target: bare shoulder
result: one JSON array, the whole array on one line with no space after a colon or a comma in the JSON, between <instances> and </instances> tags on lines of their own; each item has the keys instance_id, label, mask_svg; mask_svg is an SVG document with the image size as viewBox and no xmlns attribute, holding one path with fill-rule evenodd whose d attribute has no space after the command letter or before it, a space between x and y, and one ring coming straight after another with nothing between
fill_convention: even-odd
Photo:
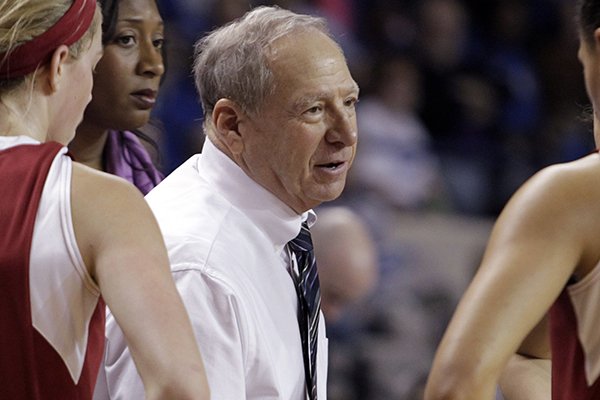
<instances>
[{"instance_id":1,"label":"bare shoulder","mask_svg":"<svg viewBox=\"0 0 600 400\"><path fill-rule=\"evenodd\" d=\"M600 234L600 155L593 154L572 162L554 165L544 168L528 180L512 197L500 215L497 225L499 230L512 235L517 234L519 239L526 237L538 237L543 234L545 238L553 237L567 243L571 240L577 243L582 243L583 238L596 237Z\"/></svg>"},{"instance_id":2,"label":"bare shoulder","mask_svg":"<svg viewBox=\"0 0 600 400\"><path fill-rule=\"evenodd\" d=\"M552 165L541 170L526 182L515 194L511 201L518 202L520 206L528 208L536 207L542 210L553 211L560 210L564 211L568 208L589 207L593 209L600 204L600 155L593 154L571 162Z\"/></svg>"},{"instance_id":3,"label":"bare shoulder","mask_svg":"<svg viewBox=\"0 0 600 400\"><path fill-rule=\"evenodd\" d=\"M86 265L93 270L94 261L99 253L119 242L132 244L137 238L142 239L144 235L155 236L158 229L153 215L139 190L130 183L121 178L95 170L74 161L72 177L71 206L75 234L83 258Z\"/></svg>"},{"instance_id":4,"label":"bare shoulder","mask_svg":"<svg viewBox=\"0 0 600 400\"><path fill-rule=\"evenodd\" d=\"M547 175L556 179L566 181L561 184L565 184L570 180L572 184L587 183L591 181L596 181L600 179L600 153L594 153L574 161L552 165L540 171L539 175Z\"/></svg>"},{"instance_id":5,"label":"bare shoulder","mask_svg":"<svg viewBox=\"0 0 600 400\"><path fill-rule=\"evenodd\" d=\"M72 184L73 200L81 200L85 202L93 202L95 206L99 207L110 206L113 201L120 199L125 202L130 201L143 200L141 193L130 183L119 177L99 171L93 169L74 161L73 166Z\"/></svg>"},{"instance_id":6,"label":"bare shoulder","mask_svg":"<svg viewBox=\"0 0 600 400\"><path fill-rule=\"evenodd\" d=\"M120 226L124 223L143 223L145 219L151 218L154 223L153 216L141 192L131 183L119 177L89 168L78 163L73 163L72 190L72 207L74 212L101 226L109 224L114 227Z\"/></svg>"}]
</instances>

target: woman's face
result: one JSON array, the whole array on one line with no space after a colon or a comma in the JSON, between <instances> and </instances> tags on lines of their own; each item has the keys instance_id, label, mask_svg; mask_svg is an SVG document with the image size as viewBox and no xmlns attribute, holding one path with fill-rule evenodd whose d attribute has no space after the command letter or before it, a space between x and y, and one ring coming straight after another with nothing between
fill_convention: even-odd
<instances>
[{"instance_id":1,"label":"woman's face","mask_svg":"<svg viewBox=\"0 0 600 400\"><path fill-rule=\"evenodd\" d=\"M586 90L594 112L594 138L597 145L600 145L600 121L598 118L600 103L600 52L599 43L596 38L592 43L583 36L580 36L580 44L578 53L578 57L583 67L583 72Z\"/></svg>"},{"instance_id":2,"label":"woman's face","mask_svg":"<svg viewBox=\"0 0 600 400\"><path fill-rule=\"evenodd\" d=\"M126 130L138 128L147 123L156 100L159 84L164 71L162 48L164 40L164 29L163 22L154 0L120 0L118 4L118 16L114 34L104 45L104 54L97 66L92 94L92 100L85 112L85 120L105 129L113 129Z\"/></svg>"}]
</instances>

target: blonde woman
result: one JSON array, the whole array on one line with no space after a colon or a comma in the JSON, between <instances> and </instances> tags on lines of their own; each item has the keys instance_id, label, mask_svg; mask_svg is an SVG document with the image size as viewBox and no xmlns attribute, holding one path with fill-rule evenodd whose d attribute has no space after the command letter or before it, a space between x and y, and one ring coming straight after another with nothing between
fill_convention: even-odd
<instances>
[{"instance_id":1,"label":"blonde woman","mask_svg":"<svg viewBox=\"0 0 600 400\"><path fill-rule=\"evenodd\" d=\"M100 28L101 16L95 0L1 0L0 6L0 230L0 399L91 399L104 347L104 302L109 305L126 335L136 366L141 374L147 399L204 399L208 396L202 361L194 340L190 322L170 276L164 243L154 218L138 190L129 183L72 162L65 146L72 138L91 95L93 69L102 55Z\"/></svg>"}]
</instances>

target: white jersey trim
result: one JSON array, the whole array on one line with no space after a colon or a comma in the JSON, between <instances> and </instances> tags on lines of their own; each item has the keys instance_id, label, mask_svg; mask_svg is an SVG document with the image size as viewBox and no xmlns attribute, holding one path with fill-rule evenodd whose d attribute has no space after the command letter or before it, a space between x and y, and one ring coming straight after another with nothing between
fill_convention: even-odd
<instances>
[{"instance_id":1,"label":"white jersey trim","mask_svg":"<svg viewBox=\"0 0 600 400\"><path fill-rule=\"evenodd\" d=\"M65 363L75 384L79 381L85 359L88 339L88 328L100 295L100 290L87 271L78 247L73 229L70 198L71 188L72 160L66 155L67 149L63 147L54 160L45 183L36 218L32 242L29 279L32 323L35 328L51 345L59 354Z\"/></svg>"},{"instance_id":2,"label":"white jersey trim","mask_svg":"<svg viewBox=\"0 0 600 400\"><path fill-rule=\"evenodd\" d=\"M600 265L595 265L597 266L580 281L567 287L568 291L576 316L578 337L584 351L586 380L589 387L597 380L600 375L600 335L598 335L598 328L600 325Z\"/></svg>"}]
</instances>

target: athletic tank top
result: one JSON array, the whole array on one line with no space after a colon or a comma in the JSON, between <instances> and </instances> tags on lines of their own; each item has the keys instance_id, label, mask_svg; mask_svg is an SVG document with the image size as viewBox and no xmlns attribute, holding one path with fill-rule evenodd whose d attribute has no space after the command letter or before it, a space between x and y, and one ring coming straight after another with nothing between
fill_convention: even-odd
<instances>
[{"instance_id":1,"label":"athletic tank top","mask_svg":"<svg viewBox=\"0 0 600 400\"><path fill-rule=\"evenodd\" d=\"M91 399L103 351L104 339L104 306L97 286L87 272L78 249L72 226L70 196L72 163L64 146L53 142L40 144L28 137L0 137L0 400Z\"/></svg>"},{"instance_id":2,"label":"athletic tank top","mask_svg":"<svg viewBox=\"0 0 600 400\"><path fill-rule=\"evenodd\" d=\"M580 281L566 286L550 310L550 329L552 360L552 400L600 400L600 266L596 266L593 270Z\"/></svg>"}]
</instances>

